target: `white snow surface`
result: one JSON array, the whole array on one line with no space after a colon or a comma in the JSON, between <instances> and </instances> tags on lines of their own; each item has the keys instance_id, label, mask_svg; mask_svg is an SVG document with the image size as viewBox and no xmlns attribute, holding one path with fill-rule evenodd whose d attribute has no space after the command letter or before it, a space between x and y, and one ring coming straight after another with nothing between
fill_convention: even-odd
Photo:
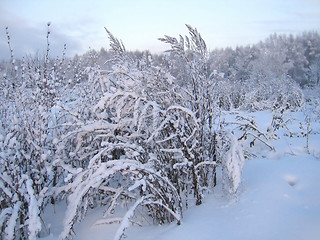
<instances>
[{"instance_id":1,"label":"white snow surface","mask_svg":"<svg viewBox=\"0 0 320 240\"><path fill-rule=\"evenodd\" d=\"M142 226L131 226L125 233L128 240L195 240L210 240L214 239L225 240L243 239L248 240L282 240L286 239L295 240L320 240L320 151L320 125L316 120L312 126L313 132L310 136L309 155L305 148L306 138L291 138L282 136L279 140L273 141L276 151L262 152L257 158L245 161L242 173L242 181L236 197L224 197L218 189L212 194L206 196L201 206L192 206L185 210L180 227L175 223L157 226L151 224ZM120 224L93 225L96 221L102 218L103 209L90 210L82 222L75 225L75 240L113 240ZM49 240L57 240L63 228L62 224L65 210L65 203L60 203L56 208L56 214L53 210L53 206L48 206L43 217L46 223L50 223L50 235L40 239ZM270 114L264 112L256 116L256 120L263 126L264 122L270 118ZM298 112L295 117L303 119ZM260 146L255 146L258 152ZM290 126L294 128L294 123Z\"/></svg>"}]
</instances>

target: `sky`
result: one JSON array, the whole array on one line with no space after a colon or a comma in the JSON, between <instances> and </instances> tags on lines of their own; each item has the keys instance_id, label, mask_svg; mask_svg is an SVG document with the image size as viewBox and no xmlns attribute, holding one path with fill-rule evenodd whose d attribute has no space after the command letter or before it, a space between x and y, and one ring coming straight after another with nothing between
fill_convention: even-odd
<instances>
[{"instance_id":1,"label":"sky","mask_svg":"<svg viewBox=\"0 0 320 240\"><path fill-rule=\"evenodd\" d=\"M283 34L297 34L307 31L320 31L320 0L103 0L0 0L0 59L10 59L5 28L9 27L10 41L16 58L32 54L44 54L46 47L46 41L47 23L50 22L50 51L52 57L62 56L63 45L67 43L67 55L82 54L90 49L109 49L109 43L104 26L116 37L122 40L127 50L150 50L154 52L162 52L170 47L157 39L166 35L177 37L188 33L185 24L189 24L200 32L210 50L223 47L233 47L256 43L274 33Z\"/></svg>"}]
</instances>

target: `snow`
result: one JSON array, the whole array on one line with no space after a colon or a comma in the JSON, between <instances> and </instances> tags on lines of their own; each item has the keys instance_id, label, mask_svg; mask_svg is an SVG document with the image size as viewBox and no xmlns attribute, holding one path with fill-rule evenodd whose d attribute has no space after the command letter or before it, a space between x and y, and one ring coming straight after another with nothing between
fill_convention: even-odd
<instances>
[{"instance_id":1,"label":"snow","mask_svg":"<svg viewBox=\"0 0 320 240\"><path fill-rule=\"evenodd\" d=\"M128 188L128 191L132 191L137 188L141 186L142 186L144 191L145 191L146 187L146 183L144 179L143 179L136 181L133 185Z\"/></svg>"},{"instance_id":2,"label":"snow","mask_svg":"<svg viewBox=\"0 0 320 240\"><path fill-rule=\"evenodd\" d=\"M130 224L127 217L133 215L134 211L129 211L125 221L119 221L124 218L114 216L116 221L106 221L99 224L105 209L99 209L90 210L84 220L80 223L75 225L75 240L85 239L106 240L117 239L123 233L121 229L128 228L125 233L128 240L148 240L152 239L163 240L181 239L185 240L202 239L200 240L212 239L229 240L238 239L281 240L285 239L296 240L318 240L320 235L320 152L319 147L320 141L319 136L320 124L315 121L311 124L312 132L309 138L309 152L306 148L306 139L298 136L291 138L286 135L286 129L279 130L279 139L271 141L276 150L264 149L263 154L258 154L256 158L245 161L242 170L242 181L240 185L239 172L242 166L235 170L235 186L238 190L236 196L227 197L217 188L213 194L205 196L202 206L192 206L185 210L180 227L175 223L160 226L156 226L151 223L145 224L141 227ZM59 207L57 214L53 214L52 210L47 210L43 217L51 226L51 235L41 239L46 240L57 240L62 229L63 215L58 211L65 211L65 207ZM270 122L271 112L260 112L253 115L259 126L264 130ZM305 117L300 113L289 113L292 120L288 126L296 131L299 126L298 122ZM140 180L130 187L131 190L142 184L144 180ZM261 146L255 145L253 151L258 152L262 150ZM134 210L136 205L143 203L140 198L133 207ZM232 150L238 149L234 145Z\"/></svg>"},{"instance_id":3,"label":"snow","mask_svg":"<svg viewBox=\"0 0 320 240\"><path fill-rule=\"evenodd\" d=\"M290 185L292 186L296 185L297 181L298 181L298 177L295 175L289 174L285 174L283 177L286 182Z\"/></svg>"},{"instance_id":4,"label":"snow","mask_svg":"<svg viewBox=\"0 0 320 240\"><path fill-rule=\"evenodd\" d=\"M38 216L39 212L38 203L35 197L34 191L32 187L33 182L31 181L33 180L29 179L26 182L26 186L29 197L29 210L28 208L29 214L28 226L29 232L29 239L31 240L36 239L36 236L39 231L40 233L41 228L41 224L40 219Z\"/></svg>"},{"instance_id":5,"label":"snow","mask_svg":"<svg viewBox=\"0 0 320 240\"><path fill-rule=\"evenodd\" d=\"M7 228L5 230L5 236L4 240L8 240L13 239L14 235L15 228L16 222L18 219L18 212L21 205L21 203L19 200L14 206L12 210L12 212L9 220L7 224Z\"/></svg>"},{"instance_id":6,"label":"snow","mask_svg":"<svg viewBox=\"0 0 320 240\"><path fill-rule=\"evenodd\" d=\"M138 205L142 203L145 199L147 197L143 197L139 199L135 202L135 203L127 212L122 220L120 224L120 226L117 231L115 235L114 240L121 240L122 237L126 235L124 235L125 228L126 230L129 226L130 228L130 220L129 220L134 214L134 212Z\"/></svg>"},{"instance_id":7,"label":"snow","mask_svg":"<svg viewBox=\"0 0 320 240\"><path fill-rule=\"evenodd\" d=\"M2 211L0 215L0 225L2 225L8 216L9 215L11 214L12 210L12 208L7 208L3 210Z\"/></svg>"},{"instance_id":8,"label":"snow","mask_svg":"<svg viewBox=\"0 0 320 240\"><path fill-rule=\"evenodd\" d=\"M168 55L156 57L154 63L149 53L127 53L122 43L107 31L113 56L105 66L100 66L102 58L111 56L104 51L99 52L91 51L79 58L66 59L64 45L63 57L51 60L48 43L46 57L39 59L25 58L15 64L11 53L11 62L0 64L0 71L4 73L2 105L0 131L0 221L0 239L70 239L124 239L181 239L314 239L319 236L319 165L320 107L318 69L314 69L319 61L319 35L308 34L295 39L273 36L255 46L234 51L208 52L204 41L197 30L187 25L190 36L175 38L166 36L160 40L171 45ZM303 44L309 37L308 50L304 49ZM260 109L267 110L263 112L239 112ZM290 48L295 48L299 54L291 54ZM304 100L303 92L311 91ZM311 67L305 70L305 62ZM303 91L297 84L306 87Z\"/></svg>"},{"instance_id":9,"label":"snow","mask_svg":"<svg viewBox=\"0 0 320 240\"><path fill-rule=\"evenodd\" d=\"M226 157L226 167L228 170L229 179L231 182L231 186L230 191L234 193L238 190L238 188L240 185L241 181L241 177L243 166L243 165L245 161L244 157L242 153L242 150L237 140L234 136L230 136L232 137L230 150L227 152Z\"/></svg>"},{"instance_id":10,"label":"snow","mask_svg":"<svg viewBox=\"0 0 320 240\"><path fill-rule=\"evenodd\" d=\"M315 240L319 239L320 233L320 174L320 162L312 157L294 157L288 156L280 160L258 159L246 162L243 172L244 182L242 191L238 199L232 201L214 196L208 196L202 205L193 207L186 211L181 226L173 225L175 224L158 227L131 228L128 232L129 239L136 240L136 239L145 240L151 239L166 240L179 239L188 240L199 239L203 240L220 239L226 240L243 239L268 239ZM293 186L289 185L283 178L288 175L295 176L300 180Z\"/></svg>"},{"instance_id":11,"label":"snow","mask_svg":"<svg viewBox=\"0 0 320 240\"><path fill-rule=\"evenodd\" d=\"M130 227L126 233L128 240L148 240L152 239L163 240L181 239L185 240L204 239L216 239L227 240L242 239L281 240L285 239L298 240L318 240L320 235L320 161L309 155L303 154L299 156L286 155L277 160L262 158L246 161L243 170L243 184L237 199L232 200L223 198L218 195L210 195L203 199L204 203L199 206L194 206L186 210L180 226L174 224L158 226ZM86 239L104 240L113 239L118 225L94 225L93 219L97 218L101 212L97 210L77 226L78 233L74 238L79 240ZM52 237L43 238L47 240L58 240L54 232ZM52 224L52 230L57 227ZM59 226L62 222L56 222ZM293 180L295 184L291 184Z\"/></svg>"}]
</instances>

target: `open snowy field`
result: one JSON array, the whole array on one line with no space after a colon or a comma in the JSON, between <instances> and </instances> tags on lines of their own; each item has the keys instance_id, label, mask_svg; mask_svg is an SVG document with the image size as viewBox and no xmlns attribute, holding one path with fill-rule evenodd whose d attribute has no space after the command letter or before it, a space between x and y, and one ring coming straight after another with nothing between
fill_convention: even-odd
<instances>
[{"instance_id":1,"label":"open snowy field","mask_svg":"<svg viewBox=\"0 0 320 240\"><path fill-rule=\"evenodd\" d=\"M270 143L275 147L275 151L271 151L258 145L253 150L257 157L246 161L243 168L242 183L237 196L223 197L218 188L214 193L207 195L202 205L198 206L192 206L185 210L181 225L179 226L175 223L156 226L144 222L144 227L132 226L126 231L127 239L132 240L191 240L196 239L207 240L214 239L227 240L240 239L281 240L285 239L296 240L318 240L320 236L320 133L320 125L318 120L311 119L311 132L309 136L309 146L306 150L307 138L297 135L293 137L287 136L288 129L279 129L278 139ZM112 240L120 224L97 225L93 224L102 217L102 209L95 209L87 214L86 218L74 228L76 233L75 239L80 240L92 239L99 240ZM51 235L42 239L46 240L53 240L57 239L62 230L62 224L64 215L65 205L61 203L56 208L55 214L52 206L47 207L44 218L46 222L50 224ZM287 125L290 130L296 134L301 133L300 123L305 120L305 113L287 113L286 118L290 120ZM258 126L267 127L270 123L272 116L271 112L261 112L253 114ZM233 116L227 118L231 121Z\"/></svg>"}]
</instances>

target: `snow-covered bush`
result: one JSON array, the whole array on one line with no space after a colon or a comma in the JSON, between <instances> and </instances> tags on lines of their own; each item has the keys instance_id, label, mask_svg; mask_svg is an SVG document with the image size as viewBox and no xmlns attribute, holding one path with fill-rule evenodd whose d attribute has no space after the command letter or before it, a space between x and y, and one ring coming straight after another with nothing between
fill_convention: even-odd
<instances>
[{"instance_id":1,"label":"snow-covered bush","mask_svg":"<svg viewBox=\"0 0 320 240\"><path fill-rule=\"evenodd\" d=\"M304 102L302 91L289 73L293 64L287 59L289 47L284 49L280 39L272 38L264 45L237 49L221 62L210 59L206 44L197 30L188 25L189 36L177 38L166 36L160 40L171 45L166 54L155 61L149 51L141 53L128 53L123 44L108 31L111 49L104 64L97 51L92 50L83 56L66 59L64 50L62 58L50 59L49 54L49 29L47 36L47 51L45 56L27 57L19 61L12 58L8 64L1 65L1 101L5 102L0 107L0 171L0 219L1 239L35 239L46 231L46 223L42 223L41 214L46 205L66 198L68 203L61 239L72 237L74 224L83 219L90 208L103 207L106 211L100 223L120 223L115 239L123 239L125 230L133 222L139 222L138 215L142 214L145 219L151 218L153 222L161 224L174 221L180 224L183 209L193 201L197 205L201 204L206 192L213 192L217 185L222 186L226 194L238 194L241 180L241 173L245 157L250 157L250 148L261 144L269 149L274 149L269 141L275 138L278 129L286 125L281 109L292 110L302 106ZM261 131L254 120L248 117L238 117L233 123L226 123L220 120L222 110L242 109L257 110L272 108L274 112L272 126L267 132ZM119 209L127 205L127 213Z\"/></svg>"},{"instance_id":2,"label":"snow-covered bush","mask_svg":"<svg viewBox=\"0 0 320 240\"><path fill-rule=\"evenodd\" d=\"M238 191L241 181L242 171L245 160L243 152L242 147L239 142L239 141L232 133L223 131L218 136L217 142L218 142L217 150L218 149L220 154L223 153L220 157L222 164L222 175L223 185L224 189L228 191L230 194L234 194Z\"/></svg>"},{"instance_id":3,"label":"snow-covered bush","mask_svg":"<svg viewBox=\"0 0 320 240\"><path fill-rule=\"evenodd\" d=\"M188 67L185 72L189 85L180 84L167 69L152 66L152 60L146 52L141 58L134 58L127 53L122 43L109 32L108 33L114 55L114 65L111 71L95 70L98 74L92 75L92 80L99 83L101 91L100 99L85 118L79 116L76 124L61 137L53 166L59 171L64 173L66 185L55 188L54 196L69 196L64 228L61 238L71 237L74 223L84 217L89 207L108 206L104 222L112 222L109 215L116 210L115 206L125 201L131 207L121 220L120 227L115 239L120 239L132 218L137 207L146 207L145 214L158 223L170 222L175 219L180 223L183 205L187 205L192 193L197 205L201 204L204 192L208 191L218 184L216 171L221 168L224 173L224 180L232 193L236 192L239 186L243 161L242 150L230 132L227 137L223 131L217 131L225 140L225 146L218 148L214 120L218 111L212 103L210 76L206 71L207 52L205 44L197 30L187 26L192 40L186 37L186 50L182 37L179 43L175 38L167 37L162 40L171 44L171 53L187 63Z\"/></svg>"},{"instance_id":4,"label":"snow-covered bush","mask_svg":"<svg viewBox=\"0 0 320 240\"><path fill-rule=\"evenodd\" d=\"M57 88L61 85L59 80L64 76L59 66L63 66L63 60L50 60L49 55L49 28L47 34L47 52L44 58L35 57L25 58L21 61L14 61L12 52L11 58L12 65L6 71L4 85L1 89L1 96L5 96L1 106L0 147L0 170L1 174L0 183L1 194L0 198L1 206L0 236L4 239L36 239L42 228L40 216L42 210L51 199L49 188L55 185L56 174L51 164L56 150L54 139L59 137L59 130L55 125L57 116L52 111L57 99ZM6 98L9 93L10 98Z\"/></svg>"},{"instance_id":5,"label":"snow-covered bush","mask_svg":"<svg viewBox=\"0 0 320 240\"><path fill-rule=\"evenodd\" d=\"M128 226L130 218L133 216L133 212L137 206L147 206L148 214L160 223L167 221L172 222L175 218L180 225L181 213L181 204L180 197L175 188L168 180L152 169L138 161L129 159L122 158L117 160L112 160L100 163L94 163L84 170L80 171L72 182L63 188L64 192L72 192L68 198L68 207L64 223L64 229L60 237L64 239L69 237L72 232L72 228L75 222L82 219L85 215L89 207L98 203L101 206L107 205L108 207L104 214L104 218L108 221L112 220L112 215L116 209L117 205L121 205L123 201L129 204L135 202L121 221L123 221L119 231L122 233L115 239L120 239L124 231Z\"/></svg>"}]
</instances>

